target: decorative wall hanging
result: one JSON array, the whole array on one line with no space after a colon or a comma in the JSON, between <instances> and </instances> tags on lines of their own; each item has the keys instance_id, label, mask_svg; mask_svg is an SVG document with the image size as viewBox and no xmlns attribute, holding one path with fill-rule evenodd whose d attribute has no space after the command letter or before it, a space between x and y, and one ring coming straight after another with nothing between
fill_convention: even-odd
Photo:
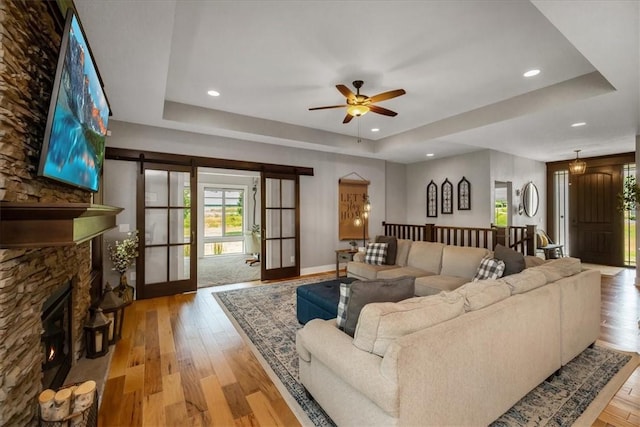
<instances>
[{"instance_id":1,"label":"decorative wall hanging","mask_svg":"<svg viewBox=\"0 0 640 427\"><path fill-rule=\"evenodd\" d=\"M368 197L368 186L370 182L354 172L353 172L339 179L339 199L338 203L339 227L339 240L355 240L363 238L363 225L357 226L354 223L355 219L362 216L365 202ZM355 175L361 179L346 179L352 175ZM364 230L364 238L368 239L368 230Z\"/></svg>"},{"instance_id":2,"label":"decorative wall hanging","mask_svg":"<svg viewBox=\"0 0 640 427\"><path fill-rule=\"evenodd\" d=\"M442 185L442 191L441 189L442 196L441 214L453 214L453 186L451 182L446 178Z\"/></svg>"},{"instance_id":3,"label":"decorative wall hanging","mask_svg":"<svg viewBox=\"0 0 640 427\"><path fill-rule=\"evenodd\" d=\"M427 187L426 196L426 207L427 217L438 217L438 198L437 194L438 190L436 185L432 179Z\"/></svg>"},{"instance_id":4,"label":"decorative wall hanging","mask_svg":"<svg viewBox=\"0 0 640 427\"><path fill-rule=\"evenodd\" d=\"M471 192L470 188L471 186L469 181L463 176L461 180L459 181L458 186L458 210L471 210Z\"/></svg>"}]
</instances>

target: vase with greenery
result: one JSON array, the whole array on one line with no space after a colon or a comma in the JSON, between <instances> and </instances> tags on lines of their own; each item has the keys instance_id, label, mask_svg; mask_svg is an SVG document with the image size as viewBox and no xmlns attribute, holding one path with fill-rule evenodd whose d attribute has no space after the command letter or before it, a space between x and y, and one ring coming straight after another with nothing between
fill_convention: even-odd
<instances>
[{"instance_id":1,"label":"vase with greenery","mask_svg":"<svg viewBox=\"0 0 640 427\"><path fill-rule=\"evenodd\" d=\"M132 266L138 256L138 230L128 233L128 237L120 241L117 240L112 243L108 243L107 247L110 259L113 265L112 269L116 271L120 274L120 284L113 290L127 303L133 302L134 288L128 284L126 273L128 269Z\"/></svg>"}]
</instances>

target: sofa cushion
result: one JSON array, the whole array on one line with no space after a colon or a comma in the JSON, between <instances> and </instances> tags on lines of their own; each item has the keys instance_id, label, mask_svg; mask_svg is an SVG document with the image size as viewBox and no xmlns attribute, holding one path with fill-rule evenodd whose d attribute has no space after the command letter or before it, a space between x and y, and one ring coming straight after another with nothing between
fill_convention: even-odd
<instances>
[{"instance_id":1,"label":"sofa cushion","mask_svg":"<svg viewBox=\"0 0 640 427\"><path fill-rule=\"evenodd\" d=\"M410 249L412 245L413 241L405 239L397 239L397 248L396 265L401 266L406 266Z\"/></svg>"},{"instance_id":2,"label":"sofa cushion","mask_svg":"<svg viewBox=\"0 0 640 427\"><path fill-rule=\"evenodd\" d=\"M429 275L416 278L415 285L415 292L416 296L426 296L440 293L442 291L451 291L470 281L470 278L459 277L455 276L433 275Z\"/></svg>"},{"instance_id":3,"label":"sofa cushion","mask_svg":"<svg viewBox=\"0 0 640 427\"><path fill-rule=\"evenodd\" d=\"M360 313L365 304L376 302L395 302L413 297L415 292L414 277L405 276L400 278L385 280L361 281L355 281L351 284L344 331L352 337L354 334Z\"/></svg>"},{"instance_id":4,"label":"sofa cushion","mask_svg":"<svg viewBox=\"0 0 640 427\"><path fill-rule=\"evenodd\" d=\"M493 258L489 255L486 255L481 261L475 276L473 277L473 281L492 279L497 279L502 277L505 268L505 264L503 261Z\"/></svg>"},{"instance_id":5,"label":"sofa cushion","mask_svg":"<svg viewBox=\"0 0 640 427\"><path fill-rule=\"evenodd\" d=\"M506 276L518 273L525 269L525 262L524 255L512 249L506 247L500 244L497 244L494 250L494 257L505 262L505 270L503 275Z\"/></svg>"},{"instance_id":6,"label":"sofa cushion","mask_svg":"<svg viewBox=\"0 0 640 427\"><path fill-rule=\"evenodd\" d=\"M372 280L377 278L379 272L386 270L393 269L397 268L397 266L385 265L377 265L367 264L363 262L349 262L347 266L347 272L349 277L354 277L365 280Z\"/></svg>"},{"instance_id":7,"label":"sofa cushion","mask_svg":"<svg viewBox=\"0 0 640 427\"><path fill-rule=\"evenodd\" d=\"M460 294L463 298L465 311L473 311L478 310L507 298L511 295L510 287L504 281L488 279L490 280L485 280L470 282L463 285L453 292Z\"/></svg>"},{"instance_id":8,"label":"sofa cushion","mask_svg":"<svg viewBox=\"0 0 640 427\"><path fill-rule=\"evenodd\" d=\"M435 274L434 272L423 270L413 267L405 266L407 267L397 267L393 269L384 270L378 273L378 278L394 278L404 276L410 276L417 277L433 275Z\"/></svg>"},{"instance_id":9,"label":"sofa cushion","mask_svg":"<svg viewBox=\"0 0 640 427\"><path fill-rule=\"evenodd\" d=\"M368 243L367 245L365 257L365 263L370 264L377 265L381 265L385 264L386 259L387 247L387 243Z\"/></svg>"},{"instance_id":10,"label":"sofa cushion","mask_svg":"<svg viewBox=\"0 0 640 427\"><path fill-rule=\"evenodd\" d=\"M510 287L512 295L524 293L545 285L548 281L546 276L540 271L537 270L542 267L535 267L533 268L527 269L519 273L503 277L501 280L505 282Z\"/></svg>"},{"instance_id":11,"label":"sofa cushion","mask_svg":"<svg viewBox=\"0 0 640 427\"><path fill-rule=\"evenodd\" d=\"M385 260L384 265L396 265L397 249L397 238L394 236L377 236L375 242L378 243L387 243L387 251Z\"/></svg>"},{"instance_id":12,"label":"sofa cushion","mask_svg":"<svg viewBox=\"0 0 640 427\"><path fill-rule=\"evenodd\" d=\"M442 255L442 267L440 273L441 275L462 277L467 278L469 282L475 275L482 259L490 253L487 249L471 247L461 247L449 245L444 247Z\"/></svg>"},{"instance_id":13,"label":"sofa cushion","mask_svg":"<svg viewBox=\"0 0 640 427\"><path fill-rule=\"evenodd\" d=\"M525 263L525 268L529 268L537 266L542 265L546 262L548 262L546 260L537 256L530 255L526 255L525 257L524 255Z\"/></svg>"},{"instance_id":14,"label":"sofa cushion","mask_svg":"<svg viewBox=\"0 0 640 427\"><path fill-rule=\"evenodd\" d=\"M433 272L439 275L442 264L442 252L445 245L441 243L418 241L412 243L407 260L407 266L417 268L421 270Z\"/></svg>"},{"instance_id":15,"label":"sofa cushion","mask_svg":"<svg viewBox=\"0 0 640 427\"><path fill-rule=\"evenodd\" d=\"M368 304L362 309L354 337L353 344L360 349L383 357L391 342L400 337L451 319L460 315L464 312L464 300L460 295L453 293L441 293L443 294L426 297L417 297L394 303L385 302Z\"/></svg>"}]
</instances>

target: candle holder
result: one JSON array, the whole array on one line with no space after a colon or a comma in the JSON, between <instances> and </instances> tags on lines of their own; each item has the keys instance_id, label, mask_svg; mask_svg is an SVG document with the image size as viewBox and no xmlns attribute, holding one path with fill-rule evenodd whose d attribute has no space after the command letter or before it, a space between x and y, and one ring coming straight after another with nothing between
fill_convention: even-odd
<instances>
[{"instance_id":1,"label":"candle holder","mask_svg":"<svg viewBox=\"0 0 640 427\"><path fill-rule=\"evenodd\" d=\"M112 322L109 328L108 335L109 344L115 344L121 337L124 315L125 303L113 290L109 283L107 283L105 289L102 299L99 305L107 319L112 321Z\"/></svg>"},{"instance_id":2,"label":"candle holder","mask_svg":"<svg viewBox=\"0 0 640 427\"><path fill-rule=\"evenodd\" d=\"M86 357L92 359L104 356L109 352L109 345L108 338L110 326L112 322L105 317L100 307L96 308L90 308L91 315L84 326L85 336L85 343Z\"/></svg>"}]
</instances>

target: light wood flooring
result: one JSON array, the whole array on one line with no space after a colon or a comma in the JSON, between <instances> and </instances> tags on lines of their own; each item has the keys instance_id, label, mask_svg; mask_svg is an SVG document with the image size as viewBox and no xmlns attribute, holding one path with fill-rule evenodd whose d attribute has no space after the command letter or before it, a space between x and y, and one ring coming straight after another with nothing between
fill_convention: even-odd
<instances>
[{"instance_id":1,"label":"light wood flooring","mask_svg":"<svg viewBox=\"0 0 640 427\"><path fill-rule=\"evenodd\" d=\"M123 337L115 349L99 413L99 426L105 426L299 426L298 422L278 391L213 297L211 287L194 293L133 302L126 310ZM601 340L618 348L635 351L640 349L638 318L640 311L640 289L634 286L635 270L626 270L614 277L603 275ZM607 406L594 426L640 426L640 368L638 368ZM260 282L225 286L225 289L253 286L269 286ZM334 277L332 273L318 277Z\"/></svg>"}]
</instances>

